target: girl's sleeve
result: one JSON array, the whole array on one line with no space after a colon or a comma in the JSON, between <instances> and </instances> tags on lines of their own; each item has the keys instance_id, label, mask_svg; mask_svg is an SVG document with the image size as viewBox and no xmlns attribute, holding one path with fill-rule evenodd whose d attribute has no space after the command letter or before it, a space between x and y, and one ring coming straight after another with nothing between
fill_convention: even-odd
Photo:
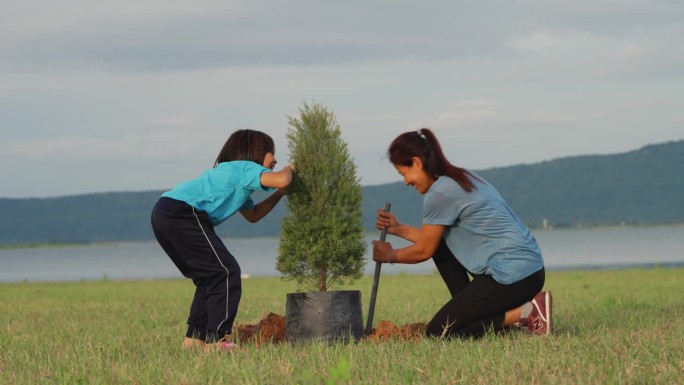
<instances>
[{"instance_id":1,"label":"girl's sleeve","mask_svg":"<svg viewBox=\"0 0 684 385\"><path fill-rule=\"evenodd\" d=\"M268 192L277 190L273 188L262 186L260 179L261 174L265 172L272 172L271 170L264 167L253 162L245 162L243 169L243 187L247 189L255 191L260 190L266 191Z\"/></svg>"}]
</instances>

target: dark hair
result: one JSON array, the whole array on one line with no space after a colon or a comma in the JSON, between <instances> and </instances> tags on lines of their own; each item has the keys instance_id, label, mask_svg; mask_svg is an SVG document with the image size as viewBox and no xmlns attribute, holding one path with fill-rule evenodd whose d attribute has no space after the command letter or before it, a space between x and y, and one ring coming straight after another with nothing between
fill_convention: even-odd
<instances>
[{"instance_id":1,"label":"dark hair","mask_svg":"<svg viewBox=\"0 0 684 385\"><path fill-rule=\"evenodd\" d=\"M248 129L242 129L235 132L228 138L215 161L214 168L220 163L238 160L252 161L259 164L263 163L266 153L275 153L275 147L273 139L268 135L262 132Z\"/></svg>"},{"instance_id":2,"label":"dark hair","mask_svg":"<svg viewBox=\"0 0 684 385\"><path fill-rule=\"evenodd\" d=\"M476 189L476 188L471 178L480 180L467 170L453 165L447 160L436 137L429 128L423 128L417 131L412 131L403 133L393 140L388 150L389 161L394 165L411 166L413 157L417 157L421 159L424 165L425 170L432 178L436 179L440 176L445 175L455 180L466 192L470 192Z\"/></svg>"}]
</instances>

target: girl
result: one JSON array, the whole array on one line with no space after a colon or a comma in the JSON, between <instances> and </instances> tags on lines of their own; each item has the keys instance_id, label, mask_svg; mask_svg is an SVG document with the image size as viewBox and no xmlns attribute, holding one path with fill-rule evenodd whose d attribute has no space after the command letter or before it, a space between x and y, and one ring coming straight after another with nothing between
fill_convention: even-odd
<instances>
[{"instance_id":1,"label":"girl","mask_svg":"<svg viewBox=\"0 0 684 385\"><path fill-rule=\"evenodd\" d=\"M286 193L285 189L291 181L293 165L289 165L276 172L272 171L276 164L274 143L271 137L262 132L250 130L238 130L230 136L219 153L213 168L205 172L195 179L184 182L163 194L154 207L151 219L155 236L161 246L184 276L193 280L196 288L187 323L188 327L183 346L188 347L202 345L206 349L218 349L230 351L236 348L230 337L233 323L236 316L241 295L241 271L237 261L214 231L214 227L224 221L238 211L252 224L268 214ZM255 205L250 196L255 190L274 191L269 197Z\"/></svg>"},{"instance_id":2,"label":"girl","mask_svg":"<svg viewBox=\"0 0 684 385\"><path fill-rule=\"evenodd\" d=\"M377 262L414 264L432 258L452 297L427 325L426 333L430 336L445 336L478 337L489 329L498 330L516 323L524 325L537 334L548 335L552 332L552 298L550 292L540 292L544 284L545 272L541 252L534 237L495 189L481 177L465 169L454 166L445 157L437 139L431 130L424 128L418 131L403 133L392 142L388 151L389 159L409 187L413 186L423 197L423 223L420 229L399 223L393 214L378 209L376 227L414 243L404 248L394 250L390 243L374 241L373 259Z\"/></svg>"}]
</instances>

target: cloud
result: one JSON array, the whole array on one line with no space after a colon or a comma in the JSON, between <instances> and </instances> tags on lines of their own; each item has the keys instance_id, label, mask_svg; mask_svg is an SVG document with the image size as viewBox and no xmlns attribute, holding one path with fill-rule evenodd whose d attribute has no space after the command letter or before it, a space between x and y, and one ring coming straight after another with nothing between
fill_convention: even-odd
<instances>
[{"instance_id":1,"label":"cloud","mask_svg":"<svg viewBox=\"0 0 684 385\"><path fill-rule=\"evenodd\" d=\"M222 1L124 0L113 3L79 0L5 1L0 16L0 164L3 183L0 195L53 194L114 189L168 186L209 166L229 133L238 128L260 129L274 136L281 165L287 159L286 116L295 114L303 101L317 101L333 109L366 184L397 180L383 157L387 145L398 133L431 126L462 165L479 168L585 153L631 149L647 141L681 139L681 110L684 73L684 5L679 1L582 0L572 1L517 0L486 2L441 1L419 2L413 0L330 2L307 0ZM57 178L69 168L69 184Z\"/></svg>"},{"instance_id":2,"label":"cloud","mask_svg":"<svg viewBox=\"0 0 684 385\"><path fill-rule=\"evenodd\" d=\"M8 48L2 53L3 66L14 69L29 66L43 71L47 63L65 68L81 68L95 65L118 70L142 71L157 70L172 70L242 66L318 65L375 61L441 60L457 57L497 55L506 26L512 27L511 21L499 20L497 30L469 19L466 14L472 11L447 2L436 2L429 7L409 1L324 4L310 1L238 3L204 2L188 7L186 2L174 2L163 6L156 2L127 2L114 3L68 2L32 8L15 4L12 14L0 20L4 23L2 45Z\"/></svg>"},{"instance_id":3,"label":"cloud","mask_svg":"<svg viewBox=\"0 0 684 385\"><path fill-rule=\"evenodd\" d=\"M536 31L530 35L514 38L507 44L515 50L539 52L545 51L554 47L558 44L559 40L558 36L547 31Z\"/></svg>"},{"instance_id":4,"label":"cloud","mask_svg":"<svg viewBox=\"0 0 684 385\"><path fill-rule=\"evenodd\" d=\"M646 39L624 42L597 58L596 63L608 63L608 65L598 66L598 70L594 72L595 78L609 80L655 78L664 78L681 77L684 73L684 37L678 36L659 39Z\"/></svg>"},{"instance_id":5,"label":"cloud","mask_svg":"<svg viewBox=\"0 0 684 385\"><path fill-rule=\"evenodd\" d=\"M471 100L456 103L451 107L449 111L441 114L436 118L433 125L439 127L467 127L474 128L478 125L486 122L499 119L495 107L495 102L490 100Z\"/></svg>"},{"instance_id":6,"label":"cloud","mask_svg":"<svg viewBox=\"0 0 684 385\"><path fill-rule=\"evenodd\" d=\"M63 136L41 140L21 141L10 143L5 147L9 155L15 157L41 161L48 161L56 159L69 164L76 164L84 159L97 159L101 161L115 161L119 159L124 159L128 162L154 159L159 160L183 157L199 152L206 147L206 143L194 128L191 134L187 129L174 128L170 129L159 129L143 133L129 133L109 138L78 136Z\"/></svg>"}]
</instances>

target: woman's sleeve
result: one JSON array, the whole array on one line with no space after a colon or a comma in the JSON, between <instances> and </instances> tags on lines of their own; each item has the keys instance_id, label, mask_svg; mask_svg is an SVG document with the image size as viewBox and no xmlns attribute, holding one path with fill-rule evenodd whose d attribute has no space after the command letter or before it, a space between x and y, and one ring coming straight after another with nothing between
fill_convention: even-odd
<instances>
[{"instance_id":1,"label":"woman's sleeve","mask_svg":"<svg viewBox=\"0 0 684 385\"><path fill-rule=\"evenodd\" d=\"M434 192L426 194L423 207L423 223L426 224L451 226L458 220L463 208L458 199L438 192Z\"/></svg>"}]
</instances>

